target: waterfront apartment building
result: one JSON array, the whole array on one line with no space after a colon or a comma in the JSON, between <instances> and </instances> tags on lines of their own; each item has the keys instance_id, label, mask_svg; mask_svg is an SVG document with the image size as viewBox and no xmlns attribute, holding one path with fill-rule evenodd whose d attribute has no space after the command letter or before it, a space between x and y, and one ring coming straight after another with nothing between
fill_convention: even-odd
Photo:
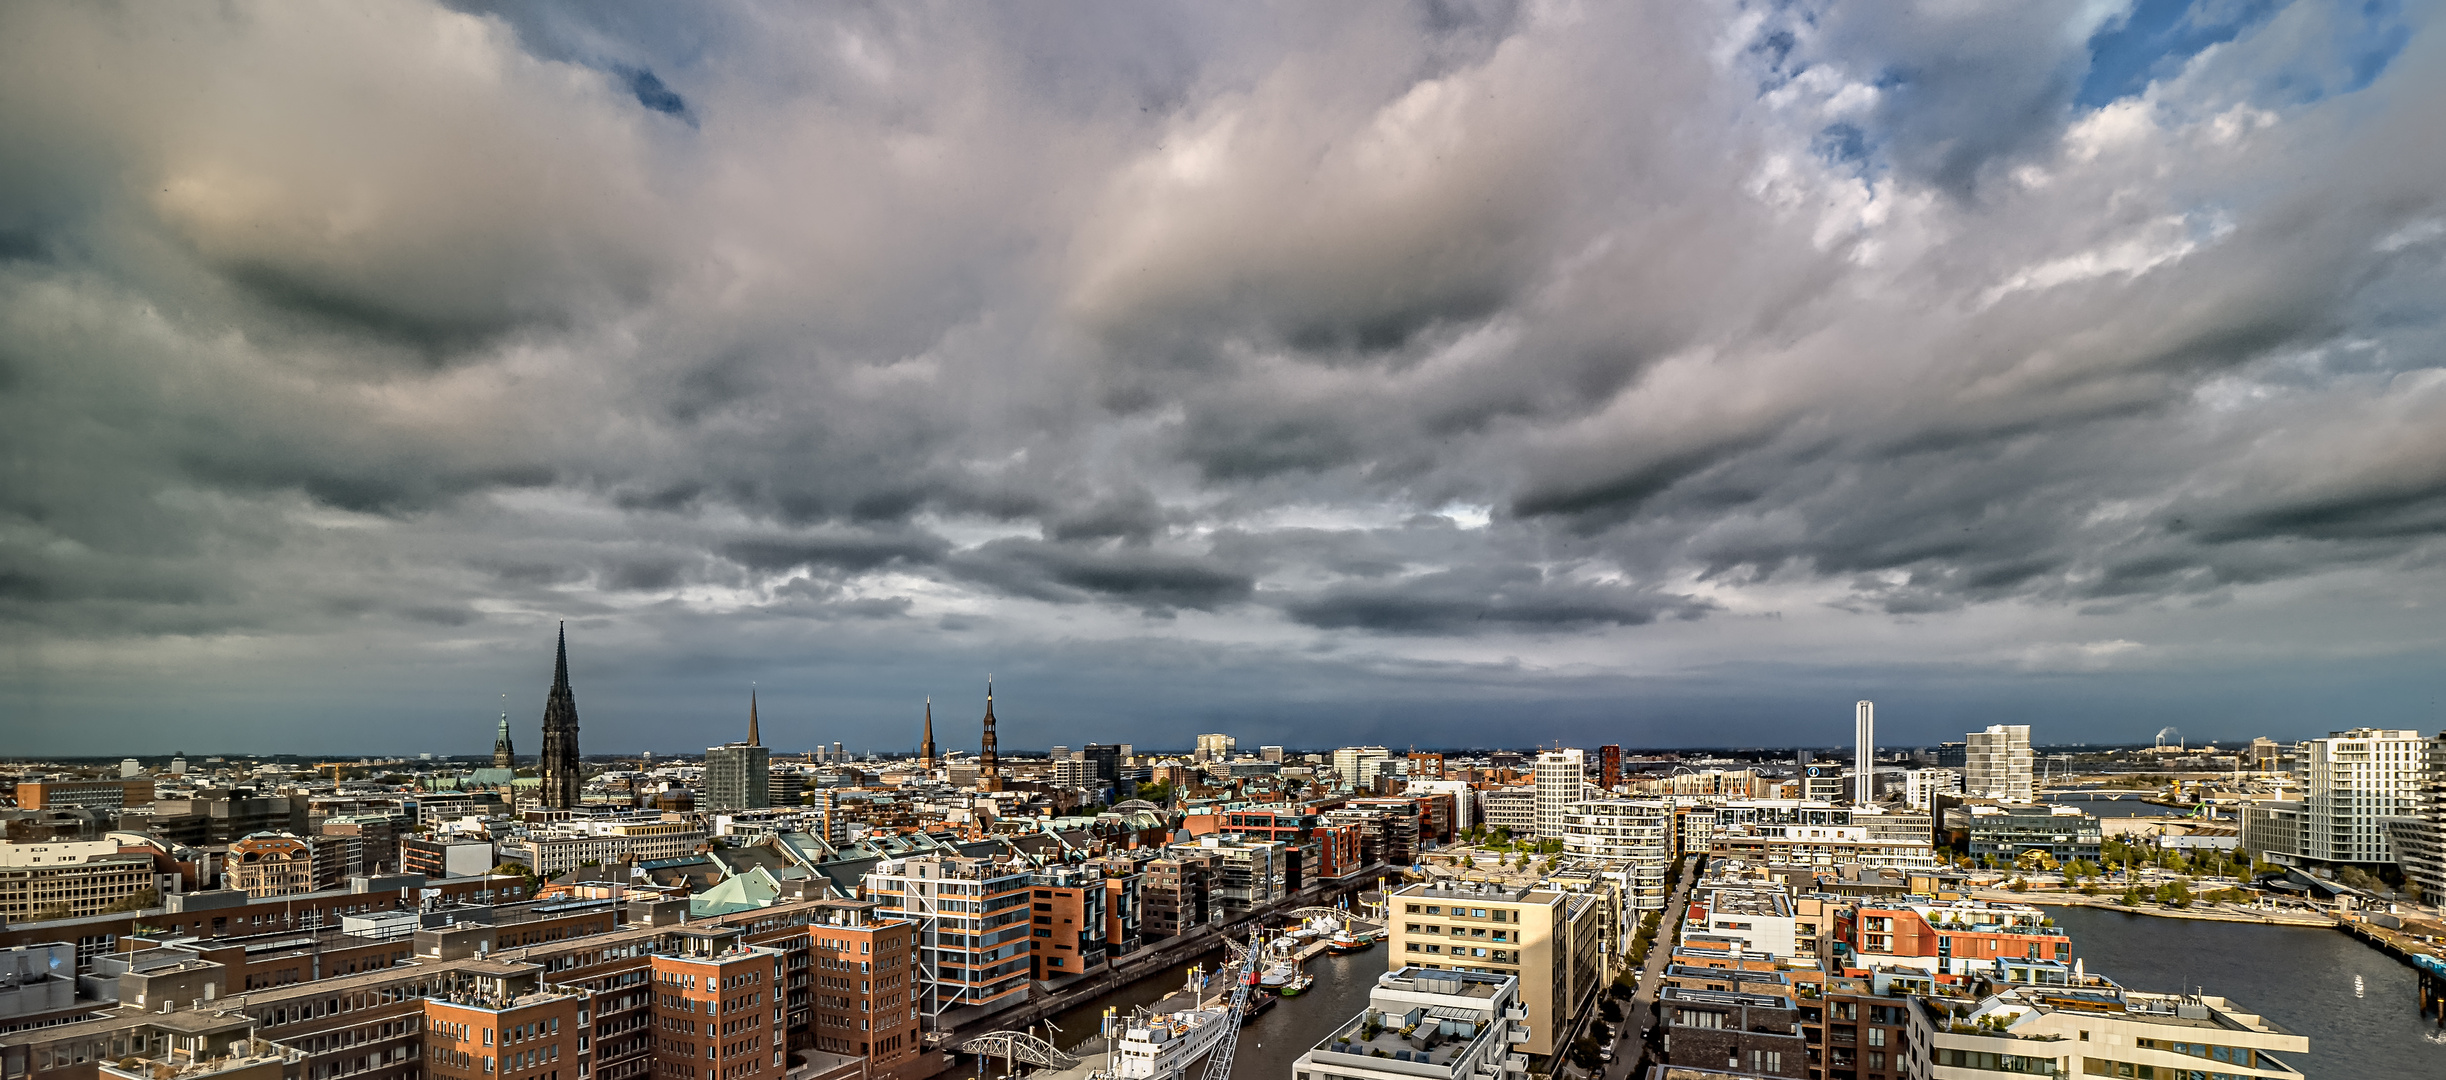
<instances>
[{"instance_id":1,"label":"waterfront apartment building","mask_svg":"<svg viewBox=\"0 0 2446 1080\"><path fill-rule=\"evenodd\" d=\"M1218 856L1176 849L1170 857L1147 861L1139 893L1141 908L1141 934L1148 939L1168 938L1197 931L1217 917L1212 895Z\"/></svg>"},{"instance_id":2,"label":"waterfront apartment building","mask_svg":"<svg viewBox=\"0 0 2446 1080\"><path fill-rule=\"evenodd\" d=\"M1963 767L1963 791L1970 796L2009 802L2029 802L2034 800L2033 772L2034 761L2028 725L1997 725L1966 735Z\"/></svg>"},{"instance_id":3,"label":"waterfront apartment building","mask_svg":"<svg viewBox=\"0 0 2446 1080\"><path fill-rule=\"evenodd\" d=\"M1634 920L1647 912L1661 910L1665 902L1664 875L1672 857L1672 808L1662 801L1603 799L1576 803L1563 819L1561 837L1567 854L1618 866L1628 871L1629 895L1624 898Z\"/></svg>"},{"instance_id":4,"label":"waterfront apartment building","mask_svg":"<svg viewBox=\"0 0 2446 1080\"><path fill-rule=\"evenodd\" d=\"M1535 801L1535 837L1542 840L1563 838L1565 819L1573 807L1594 795L1586 781L1584 752L1575 748L1541 751L1536 759L1533 786Z\"/></svg>"},{"instance_id":5,"label":"waterfront apartment building","mask_svg":"<svg viewBox=\"0 0 2446 1080\"><path fill-rule=\"evenodd\" d=\"M931 855L881 861L863 878L868 899L878 902L878 915L917 923L920 964L932 991L921 1000L921 1010L932 1016L963 1007L1001 1004L1026 998L1032 964L1030 909L1033 870L1025 864L977 858Z\"/></svg>"},{"instance_id":6,"label":"waterfront apartment building","mask_svg":"<svg viewBox=\"0 0 2446 1080\"><path fill-rule=\"evenodd\" d=\"M2072 961L2070 939L2039 907L1965 900L1940 903L1883 905L1862 904L1846 925L1838 919L1837 934L1857 954L1851 966L1862 968L1911 968L1939 975L1958 976L1993 971L1998 960Z\"/></svg>"},{"instance_id":7,"label":"waterfront apartment building","mask_svg":"<svg viewBox=\"0 0 2446 1080\"><path fill-rule=\"evenodd\" d=\"M1209 856L1214 860L1210 891L1213 905L1223 918L1235 918L1283 899L1288 893L1288 856L1291 846L1279 841L1237 839L1209 836L1193 842L1170 845L1167 851L1177 857Z\"/></svg>"},{"instance_id":8,"label":"waterfront apartment building","mask_svg":"<svg viewBox=\"0 0 2446 1080\"><path fill-rule=\"evenodd\" d=\"M1107 955L1107 907L1109 893L1103 871L1093 867L1056 866L1036 874L1031 884L1031 977L1049 981L1083 973L1101 966Z\"/></svg>"},{"instance_id":9,"label":"waterfront apartment building","mask_svg":"<svg viewBox=\"0 0 2446 1080\"><path fill-rule=\"evenodd\" d=\"M1341 1080L1421 1080L1422 1076L1514 1080L1528 1076L1529 1062L1518 1049L1534 1036L1519 994L1520 981L1514 976L1403 966L1377 976L1365 1008L1333 1030L1294 1062L1291 1072L1297 1078L1332 1077Z\"/></svg>"},{"instance_id":10,"label":"waterfront apartment building","mask_svg":"<svg viewBox=\"0 0 2446 1080\"><path fill-rule=\"evenodd\" d=\"M2402 872L2430 898L2446 897L2446 732L2442 732L2427 743L2424 774L2411 814L2386 821L2390 843Z\"/></svg>"},{"instance_id":11,"label":"waterfront apartment building","mask_svg":"<svg viewBox=\"0 0 2446 1080\"><path fill-rule=\"evenodd\" d=\"M2315 862L2341 864L2377 864L2397 862L2385 820L2415 815L2429 785L2429 742L2412 730L2358 728L2309 741L2306 752L2300 857Z\"/></svg>"},{"instance_id":12,"label":"waterfront apartment building","mask_svg":"<svg viewBox=\"0 0 2446 1080\"><path fill-rule=\"evenodd\" d=\"M1931 1033L1933 1074L1937 1080L2017 1074L2065 1077L2256 1078L2291 1080L2304 1075L2283 1057L2308 1052L2308 1041L2221 997L2132 993L2103 980L2079 986L2017 986L1986 998L1957 1023L1939 1026Z\"/></svg>"},{"instance_id":13,"label":"waterfront apartment building","mask_svg":"<svg viewBox=\"0 0 2446 1080\"><path fill-rule=\"evenodd\" d=\"M1992 859L1998 864L2010 864L2030 851L2043 851L2060 865L2077 859L2095 862L2101 858L2102 828L2099 819L2077 808L2039 804L1995 806L1973 804L1964 808L1969 815L1968 852L1974 859Z\"/></svg>"},{"instance_id":14,"label":"waterfront apartment building","mask_svg":"<svg viewBox=\"0 0 2446 1080\"><path fill-rule=\"evenodd\" d=\"M1531 1032L1525 1051L1546 1058L1565 1048L1557 1041L1582 1009L1590 1007L1604 980L1604 934L1601 898L1591 893L1474 882L1429 882L1402 887L1388 897L1388 963L1432 970L1461 971L1518 978Z\"/></svg>"},{"instance_id":15,"label":"waterfront apartment building","mask_svg":"<svg viewBox=\"0 0 2446 1080\"><path fill-rule=\"evenodd\" d=\"M1937 864L1925 815L1889 814L1807 800L1744 800L1727 802L1703 813L1696 809L1680 814L1677 826L1690 834L1683 847L1746 860L1753 865L1829 867L1852 863L1887 869L1932 870Z\"/></svg>"}]
</instances>

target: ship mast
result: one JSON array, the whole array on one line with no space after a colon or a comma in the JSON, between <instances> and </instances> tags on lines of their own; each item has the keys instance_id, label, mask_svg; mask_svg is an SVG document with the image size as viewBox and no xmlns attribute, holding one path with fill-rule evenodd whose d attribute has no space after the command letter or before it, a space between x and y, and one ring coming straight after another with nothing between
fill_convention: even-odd
<instances>
[{"instance_id":1,"label":"ship mast","mask_svg":"<svg viewBox=\"0 0 2446 1080\"><path fill-rule=\"evenodd\" d=\"M1227 1024L1220 1042L1209 1056L1202 1080L1229 1080L1240 1027L1252 976L1257 970L1263 951L1261 947L1263 929L1252 929L1251 941L1240 970L1233 980L1233 989L1226 1007L1226 1014L1220 1022Z\"/></svg>"}]
</instances>

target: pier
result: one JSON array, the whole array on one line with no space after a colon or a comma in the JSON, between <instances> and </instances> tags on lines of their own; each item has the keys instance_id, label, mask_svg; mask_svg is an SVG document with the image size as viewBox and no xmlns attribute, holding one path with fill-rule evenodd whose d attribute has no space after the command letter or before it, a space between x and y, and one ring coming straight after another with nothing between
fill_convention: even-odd
<instances>
[{"instance_id":1,"label":"pier","mask_svg":"<svg viewBox=\"0 0 2446 1080\"><path fill-rule=\"evenodd\" d=\"M2414 969L2418 983L2419 1009L2423 1017L2435 1016L2438 1027L2446 1028L2446 959L2395 934L2359 921L2338 921L2338 928L2379 950L2395 957Z\"/></svg>"}]
</instances>

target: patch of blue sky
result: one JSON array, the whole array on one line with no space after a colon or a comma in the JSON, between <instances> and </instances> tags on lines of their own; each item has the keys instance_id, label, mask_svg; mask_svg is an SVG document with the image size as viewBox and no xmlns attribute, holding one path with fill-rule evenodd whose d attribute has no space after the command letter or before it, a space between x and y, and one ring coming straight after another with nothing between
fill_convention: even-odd
<instances>
[{"instance_id":1,"label":"patch of blue sky","mask_svg":"<svg viewBox=\"0 0 2446 1080\"><path fill-rule=\"evenodd\" d=\"M2075 106L2089 110L2144 91L2152 81L2172 76L2201 52L2259 29L2293 5L2273 0L2138 0L2122 17L2108 21L2088 40L2090 67L2075 97ZM2255 97L2264 104L2298 105L2363 88L2380 75L2410 39L2400 0L2344 0L2321 5L2330 37L2259 77Z\"/></svg>"}]
</instances>

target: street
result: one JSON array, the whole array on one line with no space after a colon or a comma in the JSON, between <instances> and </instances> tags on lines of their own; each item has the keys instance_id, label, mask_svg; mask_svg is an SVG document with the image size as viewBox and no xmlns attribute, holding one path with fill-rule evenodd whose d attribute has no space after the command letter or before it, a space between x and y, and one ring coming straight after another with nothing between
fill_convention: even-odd
<instances>
[{"instance_id":1,"label":"street","mask_svg":"<svg viewBox=\"0 0 2446 1080\"><path fill-rule=\"evenodd\" d=\"M1641 970L1637 992L1628 1008L1614 1044L1616 1060L1604 1067L1603 1080L1624 1080L1640 1067L1649 1043L1648 1034L1655 1020L1655 1005L1665 969L1678 939L1678 926L1685 912L1691 887L1701 874L1704 859L1693 859L1683 864L1683 872L1665 906L1653 944Z\"/></svg>"}]
</instances>

